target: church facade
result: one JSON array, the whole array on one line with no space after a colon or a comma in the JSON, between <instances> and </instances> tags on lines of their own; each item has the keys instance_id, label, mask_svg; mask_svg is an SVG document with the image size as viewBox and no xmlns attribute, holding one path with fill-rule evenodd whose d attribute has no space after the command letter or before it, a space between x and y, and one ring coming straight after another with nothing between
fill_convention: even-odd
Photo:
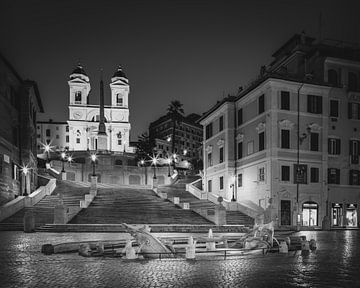
<instances>
[{"instance_id":1,"label":"church facade","mask_svg":"<svg viewBox=\"0 0 360 288\"><path fill-rule=\"evenodd\" d=\"M121 153L121 152L134 153L134 148L129 146L130 131L131 127L129 120L129 114L128 97L130 90L129 82L125 74L120 67L117 70L114 74L109 85L111 92L111 101L110 105L104 105L103 97L100 102L101 106L89 104L89 93L91 89L90 80L88 76L81 65L78 65L71 74L68 82L69 88L69 120L67 121L69 128L69 144L68 142L69 151L84 151L88 150L92 151L103 150L114 153ZM105 131L99 131L102 121L105 125ZM101 89L103 88L102 79L101 81ZM100 90L100 94L104 93Z\"/></svg>"}]
</instances>

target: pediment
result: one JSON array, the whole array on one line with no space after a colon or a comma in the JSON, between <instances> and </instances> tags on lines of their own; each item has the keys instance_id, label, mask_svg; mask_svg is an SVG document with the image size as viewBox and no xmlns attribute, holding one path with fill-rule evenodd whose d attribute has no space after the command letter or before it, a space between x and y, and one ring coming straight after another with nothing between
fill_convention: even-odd
<instances>
[{"instance_id":1,"label":"pediment","mask_svg":"<svg viewBox=\"0 0 360 288\"><path fill-rule=\"evenodd\" d=\"M282 119L284 120L280 120L279 123L280 128L285 129L293 129L294 125L294 123L287 119Z\"/></svg>"}]
</instances>

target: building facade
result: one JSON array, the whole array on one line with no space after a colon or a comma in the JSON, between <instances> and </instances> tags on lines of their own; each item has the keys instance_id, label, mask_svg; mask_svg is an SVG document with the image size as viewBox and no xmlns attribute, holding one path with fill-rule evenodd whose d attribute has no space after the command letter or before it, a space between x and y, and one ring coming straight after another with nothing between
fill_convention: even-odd
<instances>
[{"instance_id":1,"label":"building facade","mask_svg":"<svg viewBox=\"0 0 360 288\"><path fill-rule=\"evenodd\" d=\"M204 160L203 189L248 207L255 206L264 211L265 222L273 220L280 227L327 227L357 227L360 201L359 164L359 115L360 99L359 95L360 64L359 51L351 47L339 48L324 42L316 43L315 39L301 35L295 35L277 51L273 54L274 60L268 67L262 67L260 77L235 96L225 98L206 113L201 120L204 136L203 154Z\"/></svg>"},{"instance_id":2,"label":"building facade","mask_svg":"<svg viewBox=\"0 0 360 288\"><path fill-rule=\"evenodd\" d=\"M68 122L69 130L69 141L68 145L70 151L76 151L97 150L99 137L98 133L100 117L100 109L99 105L91 105L88 100L90 89L91 91L90 80L81 65L78 65L70 76L68 83L70 89L69 100L69 118ZM104 108L105 127L107 139L106 141L107 151L114 153L127 152L134 153L134 149L130 145L129 139L130 131L128 97L130 90L129 82L125 74L119 67L111 79L110 87L111 93L111 104Z\"/></svg>"},{"instance_id":3,"label":"building facade","mask_svg":"<svg viewBox=\"0 0 360 288\"><path fill-rule=\"evenodd\" d=\"M38 143L37 148L38 154L43 153L45 144L49 144L52 148L52 150L57 151L61 151L69 149L69 127L67 122L56 122L51 119L48 121L37 121L37 135Z\"/></svg>"},{"instance_id":4,"label":"building facade","mask_svg":"<svg viewBox=\"0 0 360 288\"><path fill-rule=\"evenodd\" d=\"M0 54L0 118L1 122L0 129L0 202L1 204L11 200L20 195L28 194L37 187L36 129L36 125L37 113L43 112L42 103L36 82L22 79L10 63ZM26 178L20 169L25 166L30 168Z\"/></svg>"},{"instance_id":5,"label":"building facade","mask_svg":"<svg viewBox=\"0 0 360 288\"><path fill-rule=\"evenodd\" d=\"M174 123L171 117L168 114L161 117L157 120L151 123L149 127L149 134L150 140L154 145L160 157L170 157L173 153L177 155L178 161L189 161L193 165L197 165L202 158L201 152L202 142L202 127L196 121L201 117L196 114L191 114L185 117L180 117L178 121L175 122L175 139L172 139L173 137L173 133ZM172 150L173 140L174 140L174 152Z\"/></svg>"}]
</instances>

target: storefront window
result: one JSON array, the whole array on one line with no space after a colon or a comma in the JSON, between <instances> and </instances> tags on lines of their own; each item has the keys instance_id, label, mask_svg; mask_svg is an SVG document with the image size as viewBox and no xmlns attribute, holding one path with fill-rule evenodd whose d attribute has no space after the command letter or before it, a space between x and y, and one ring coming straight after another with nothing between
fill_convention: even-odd
<instances>
[{"instance_id":1,"label":"storefront window","mask_svg":"<svg viewBox=\"0 0 360 288\"><path fill-rule=\"evenodd\" d=\"M357 227L357 209L356 211L357 205L355 204L346 204L346 226L351 227Z\"/></svg>"},{"instance_id":2,"label":"storefront window","mask_svg":"<svg viewBox=\"0 0 360 288\"><path fill-rule=\"evenodd\" d=\"M317 226L318 224L318 204L314 202L305 202L302 206L303 226Z\"/></svg>"}]
</instances>

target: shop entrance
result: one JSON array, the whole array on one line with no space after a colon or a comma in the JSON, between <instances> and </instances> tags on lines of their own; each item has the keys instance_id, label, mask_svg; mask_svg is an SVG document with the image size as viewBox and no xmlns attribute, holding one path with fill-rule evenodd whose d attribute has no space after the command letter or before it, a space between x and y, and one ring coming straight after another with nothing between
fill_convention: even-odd
<instances>
[{"instance_id":1,"label":"shop entrance","mask_svg":"<svg viewBox=\"0 0 360 288\"><path fill-rule=\"evenodd\" d=\"M302 225L310 227L311 226L317 226L318 224L318 204L314 202L304 202L302 206Z\"/></svg>"},{"instance_id":2,"label":"shop entrance","mask_svg":"<svg viewBox=\"0 0 360 288\"><path fill-rule=\"evenodd\" d=\"M342 204L336 203L332 203L332 226L342 226L342 216L343 212L342 211L343 209Z\"/></svg>"},{"instance_id":3,"label":"shop entrance","mask_svg":"<svg viewBox=\"0 0 360 288\"><path fill-rule=\"evenodd\" d=\"M356 207L357 209L357 204L346 204L346 226L349 227L357 227L357 212Z\"/></svg>"}]
</instances>

